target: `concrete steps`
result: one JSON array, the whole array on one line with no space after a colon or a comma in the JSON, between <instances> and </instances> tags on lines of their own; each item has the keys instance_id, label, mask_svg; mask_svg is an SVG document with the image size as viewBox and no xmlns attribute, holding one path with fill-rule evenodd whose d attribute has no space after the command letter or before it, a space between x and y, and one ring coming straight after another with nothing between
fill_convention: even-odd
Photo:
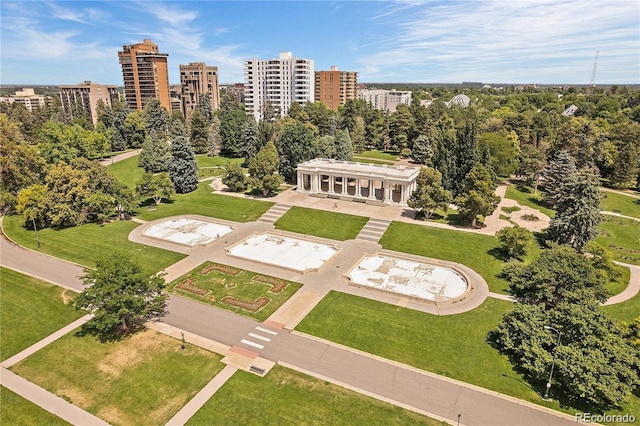
<instances>
[{"instance_id":1,"label":"concrete steps","mask_svg":"<svg viewBox=\"0 0 640 426\"><path fill-rule=\"evenodd\" d=\"M371 218L369 220L356 237L356 239L370 241L377 243L380 239L390 224L391 222L390 220Z\"/></svg>"},{"instance_id":2,"label":"concrete steps","mask_svg":"<svg viewBox=\"0 0 640 426\"><path fill-rule=\"evenodd\" d=\"M273 224L289 210L293 206L285 204L277 203L261 216L257 221L267 223Z\"/></svg>"}]
</instances>

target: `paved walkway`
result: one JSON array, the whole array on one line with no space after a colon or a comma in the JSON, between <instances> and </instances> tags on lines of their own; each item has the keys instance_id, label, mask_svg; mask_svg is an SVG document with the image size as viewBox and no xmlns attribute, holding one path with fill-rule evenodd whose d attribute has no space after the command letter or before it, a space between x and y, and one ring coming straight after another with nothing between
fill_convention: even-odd
<instances>
[{"instance_id":1,"label":"paved walkway","mask_svg":"<svg viewBox=\"0 0 640 426\"><path fill-rule=\"evenodd\" d=\"M615 263L622 266L628 267L630 270L630 281L628 287L620 293L608 299L603 305L611 305L621 303L629 300L637 295L640 291L640 266L628 264L616 261Z\"/></svg>"},{"instance_id":2,"label":"paved walkway","mask_svg":"<svg viewBox=\"0 0 640 426\"><path fill-rule=\"evenodd\" d=\"M640 222L640 220L639 218L623 215L619 213L615 212L605 211L600 211L601 214L605 215L618 217L627 219Z\"/></svg>"},{"instance_id":3,"label":"paved walkway","mask_svg":"<svg viewBox=\"0 0 640 426\"><path fill-rule=\"evenodd\" d=\"M135 149L137 150L130 151L125 153L119 154L110 158L102 160L99 162L104 166L108 166L115 163L135 156L141 153L141 149Z\"/></svg>"}]
</instances>

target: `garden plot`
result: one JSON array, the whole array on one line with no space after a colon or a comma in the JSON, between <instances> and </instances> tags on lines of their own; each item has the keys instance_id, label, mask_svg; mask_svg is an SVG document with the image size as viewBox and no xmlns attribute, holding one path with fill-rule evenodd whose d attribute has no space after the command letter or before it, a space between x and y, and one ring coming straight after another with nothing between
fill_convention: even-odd
<instances>
[{"instance_id":1,"label":"garden plot","mask_svg":"<svg viewBox=\"0 0 640 426\"><path fill-rule=\"evenodd\" d=\"M438 302L455 300L463 296L469 287L465 278L458 272L451 268L386 256L377 255L366 257L349 272L347 276L353 284L395 293L400 295Z\"/></svg>"},{"instance_id":2,"label":"garden plot","mask_svg":"<svg viewBox=\"0 0 640 426\"><path fill-rule=\"evenodd\" d=\"M229 249L229 254L233 256L282 267L302 272L318 269L339 250L335 247L325 244L269 234L259 234L252 236Z\"/></svg>"},{"instance_id":3,"label":"garden plot","mask_svg":"<svg viewBox=\"0 0 640 426\"><path fill-rule=\"evenodd\" d=\"M214 241L219 238L232 232L233 228L230 226L207 221L190 218L182 218L163 221L152 225L146 228L143 232L144 236L160 239L192 247L198 245L205 245Z\"/></svg>"}]
</instances>

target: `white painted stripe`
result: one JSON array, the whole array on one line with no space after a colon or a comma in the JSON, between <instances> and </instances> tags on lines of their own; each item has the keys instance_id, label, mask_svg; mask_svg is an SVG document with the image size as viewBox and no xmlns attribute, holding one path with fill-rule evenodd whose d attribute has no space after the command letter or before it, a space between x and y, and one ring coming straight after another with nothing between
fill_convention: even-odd
<instances>
[{"instance_id":1,"label":"white painted stripe","mask_svg":"<svg viewBox=\"0 0 640 426\"><path fill-rule=\"evenodd\" d=\"M265 348L264 347L264 346L247 340L242 338L241 343L261 349Z\"/></svg>"},{"instance_id":2,"label":"white painted stripe","mask_svg":"<svg viewBox=\"0 0 640 426\"><path fill-rule=\"evenodd\" d=\"M257 328L256 326L256 330L267 333L273 335L277 335L278 333L274 331L263 328L258 326Z\"/></svg>"},{"instance_id":3,"label":"white painted stripe","mask_svg":"<svg viewBox=\"0 0 640 426\"><path fill-rule=\"evenodd\" d=\"M269 342L272 340L269 338L263 337L265 336L258 335L254 333L249 333L248 335L251 337L264 341Z\"/></svg>"}]
</instances>

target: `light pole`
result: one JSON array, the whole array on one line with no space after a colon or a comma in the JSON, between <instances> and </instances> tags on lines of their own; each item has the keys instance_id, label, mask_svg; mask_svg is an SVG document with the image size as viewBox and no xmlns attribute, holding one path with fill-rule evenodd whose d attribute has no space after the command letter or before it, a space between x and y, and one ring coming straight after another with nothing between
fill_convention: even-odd
<instances>
[{"instance_id":1,"label":"light pole","mask_svg":"<svg viewBox=\"0 0 640 426\"><path fill-rule=\"evenodd\" d=\"M40 244L38 232L36 225L35 217L35 213L32 216L32 221L35 233L37 245L38 249L40 246ZM34 207L33 211L36 212L37 211Z\"/></svg>"},{"instance_id":2,"label":"light pole","mask_svg":"<svg viewBox=\"0 0 640 426\"><path fill-rule=\"evenodd\" d=\"M560 341L562 334L560 331L553 327L545 325L543 329L549 330L553 330L558 334L558 338L556 344L554 348L552 365L550 371L548 381L546 385L546 389L545 394L543 398L545 400L549 400L549 391L551 386L551 382L554 369L557 351L558 346L560 345Z\"/></svg>"}]
</instances>

